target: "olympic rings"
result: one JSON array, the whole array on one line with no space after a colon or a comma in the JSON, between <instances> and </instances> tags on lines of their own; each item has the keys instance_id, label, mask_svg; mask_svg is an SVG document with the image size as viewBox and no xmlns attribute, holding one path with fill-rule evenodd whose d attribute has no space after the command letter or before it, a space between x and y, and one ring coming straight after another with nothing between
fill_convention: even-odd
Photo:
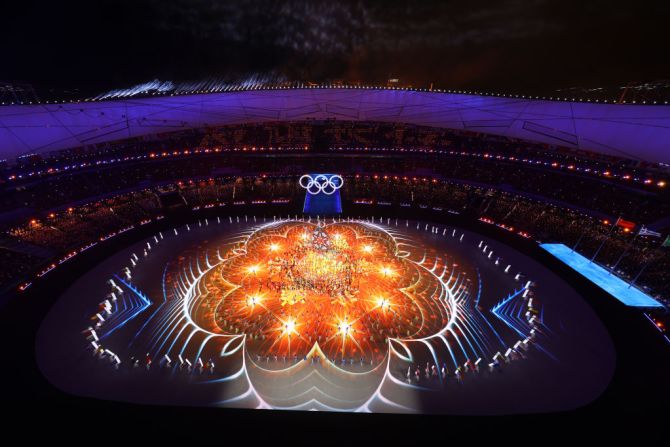
<instances>
[{"instance_id":1,"label":"olympic rings","mask_svg":"<svg viewBox=\"0 0 670 447\"><path fill-rule=\"evenodd\" d=\"M299 183L301 187L307 190L307 192L313 195L321 193L328 195L332 195L333 193L341 188L344 182L342 176L335 174L316 174L313 178L311 174L306 174L299 178Z\"/></svg>"}]
</instances>

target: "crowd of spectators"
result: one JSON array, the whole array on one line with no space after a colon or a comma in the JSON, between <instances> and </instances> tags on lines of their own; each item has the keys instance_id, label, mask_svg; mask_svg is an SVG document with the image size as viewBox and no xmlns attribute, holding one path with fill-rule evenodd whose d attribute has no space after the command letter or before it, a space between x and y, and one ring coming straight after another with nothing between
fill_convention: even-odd
<instances>
[{"instance_id":1,"label":"crowd of spectators","mask_svg":"<svg viewBox=\"0 0 670 447\"><path fill-rule=\"evenodd\" d=\"M662 182L664 173L654 166L495 137L398 124L334 122L247 125L204 130L190 130L153 139L59 153L46 157L28 158L5 170L0 185L0 224L7 237L28 247L42 247L61 253L148 218L163 214L167 201L163 192L170 189L178 195L178 202L193 208L219 203L283 200L297 202L303 195L296 178L307 172L335 172L348 177L342 193L345 200L360 199L392 204L450 209L478 218L486 218L528 232L534 239L562 241L591 257L604 241L596 261L615 268L623 276L634 277L643 265L649 264L637 282L664 296L670 296L668 250L660 250L658 240L610 229L617 216L651 227L666 234L670 223L670 191ZM11 284L44 258L13 243L2 249L3 270L0 286ZM654 182L637 181L654 177Z\"/></svg>"},{"instance_id":2,"label":"crowd of spectators","mask_svg":"<svg viewBox=\"0 0 670 447\"><path fill-rule=\"evenodd\" d=\"M637 282L662 299L670 295L670 250L659 248L661 242L658 238L638 236L613 226L613 222L573 208L568 208L490 187L476 186L466 183L425 178L415 180L380 176L348 176L341 192L346 200L385 205L417 207L456 212L474 219L486 219L528 234L535 240L563 242L589 257L597 253L596 262L609 267L616 266L617 273L623 277L634 278L644 265L649 264ZM127 193L49 214L42 219L33 219L28 223L10 228L8 236L24 244L46 248L56 253L63 253L99 239L103 236L147 219L160 216L165 210L160 197L167 188L163 186ZM280 201L299 202L303 195L295 177L235 177L179 182L171 185L187 209L197 209L208 205ZM2 286L17 280L37 261L34 257L13 257L8 255L1 258L9 267L3 267Z\"/></svg>"},{"instance_id":3,"label":"crowd of spectators","mask_svg":"<svg viewBox=\"0 0 670 447\"><path fill-rule=\"evenodd\" d=\"M223 175L249 175L263 173L297 175L307 172L337 172L342 174L375 173L406 177L427 176L457 180L478 185L489 185L504 190L561 204L570 205L608 216L623 216L648 223L670 215L670 188L651 190L624 185L604 179L476 157L453 156L446 154L408 154L401 156L377 157L373 155L339 154L328 157L319 156L309 157L289 153L268 157L253 155L211 155L180 159L145 160L135 163L67 173L14 186L6 186L0 202L0 212L26 208L37 211L49 210L59 206L66 206L81 201L181 180L219 177Z\"/></svg>"},{"instance_id":4,"label":"crowd of spectators","mask_svg":"<svg viewBox=\"0 0 670 447\"><path fill-rule=\"evenodd\" d=\"M489 187L451 181L439 181L428 179L408 180L369 176L361 176L353 181L345 182L342 193L355 200L366 202L416 206L454 211L478 219L483 218L529 234L533 239L544 242L560 242L570 246L589 258L595 255L596 262L615 270L622 277L632 279L647 265L637 283L670 304L670 252L670 248L661 248L662 237L636 236L639 226L631 232L615 226L615 220L601 218L579 209L552 204L540 199L528 197Z\"/></svg>"},{"instance_id":5,"label":"crowd of spectators","mask_svg":"<svg viewBox=\"0 0 670 447\"><path fill-rule=\"evenodd\" d=\"M63 252L97 240L102 235L116 231L121 228L136 224L142 220L156 215L159 209L157 197L152 191L147 190L116 196L77 207L71 207L62 212L49 214L43 219L32 219L25 225L14 227L8 231L9 235L29 244L50 248Z\"/></svg>"},{"instance_id":6,"label":"crowd of spectators","mask_svg":"<svg viewBox=\"0 0 670 447\"><path fill-rule=\"evenodd\" d=\"M27 254L0 247L0 290L7 285L12 284L18 280L28 278L35 269L44 259Z\"/></svg>"},{"instance_id":7,"label":"crowd of spectators","mask_svg":"<svg viewBox=\"0 0 670 447\"><path fill-rule=\"evenodd\" d=\"M239 177L226 181L222 181L213 179L196 181L182 182L180 186L180 194L190 206L204 206L214 203L230 203L241 202L250 203L256 200L270 201L275 199L290 200L301 194L301 190L297 184L297 179L289 177L280 177L269 179L265 179L261 177Z\"/></svg>"},{"instance_id":8,"label":"crowd of spectators","mask_svg":"<svg viewBox=\"0 0 670 447\"><path fill-rule=\"evenodd\" d=\"M477 185L485 185L543 200L549 200L557 204L569 205L611 216L626 216L646 222L650 222L670 215L670 193L664 188L647 189L624 184L597 177L532 165L528 163L503 161L494 157L464 156L460 152L455 154L443 153L413 153L391 160L378 159L356 160L359 173L390 173L403 177L422 177L426 175L447 179L457 180ZM360 149L346 152L361 153Z\"/></svg>"},{"instance_id":9,"label":"crowd of spectators","mask_svg":"<svg viewBox=\"0 0 670 447\"><path fill-rule=\"evenodd\" d=\"M494 137L459 133L448 130L389 124L330 122L326 123L298 123L236 126L203 131L190 131L149 142L142 141L93 150L62 153L10 169L1 186L5 191L0 196L0 212L24 208L42 210L103 196L185 179L268 173L297 175L304 172L387 173L404 176L426 175L490 185L512 192L536 196L612 216L621 215L647 222L670 215L670 187L664 188L663 173L647 169L638 162L612 159ZM47 167L75 163L86 168L52 171ZM28 176L28 171L52 174Z\"/></svg>"}]
</instances>

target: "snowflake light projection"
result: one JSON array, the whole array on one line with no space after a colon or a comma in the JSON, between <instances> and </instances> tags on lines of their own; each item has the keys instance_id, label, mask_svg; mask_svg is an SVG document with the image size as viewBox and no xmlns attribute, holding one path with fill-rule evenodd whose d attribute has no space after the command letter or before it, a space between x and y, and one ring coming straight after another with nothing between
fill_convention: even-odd
<instances>
[{"instance_id":1,"label":"snowflake light projection","mask_svg":"<svg viewBox=\"0 0 670 447\"><path fill-rule=\"evenodd\" d=\"M410 365L426 364L426 375L433 375L436 381L490 367L524 356L523 351L532 340L535 324L519 318L511 339L504 340L477 306L477 271L455 263L446 255L414 242L396 229L366 221L341 220L324 221L286 220L255 226L222 244L202 243L196 252L184 253L164 269L162 289L163 302L151 312L143 312L148 305L132 315L135 329L128 344L160 362L162 368L200 370L193 380L208 390L209 404L243 407L362 411L416 411L412 393L421 387L404 376ZM127 296L134 294L148 303L148 297L117 275L113 288ZM496 308L496 317L503 319L509 307L526 296L527 286ZM108 335L122 336L115 323L106 323L100 330L104 344Z\"/></svg>"},{"instance_id":2,"label":"snowflake light projection","mask_svg":"<svg viewBox=\"0 0 670 447\"><path fill-rule=\"evenodd\" d=\"M434 294L440 292L438 277L425 274L419 266L406 258L407 253L400 253L392 236L375 228L357 223L337 223L326 226L297 222L286 222L254 233L245 243L243 253L211 270L200 280L207 291L198 298L214 305L212 313L204 314L194 322L209 331L230 336L242 334L247 338L247 351L254 356L304 357L317 346L330 360L353 356L377 362L382 361L388 338L419 338L436 333L449 322L451 303L434 299Z\"/></svg>"}]
</instances>

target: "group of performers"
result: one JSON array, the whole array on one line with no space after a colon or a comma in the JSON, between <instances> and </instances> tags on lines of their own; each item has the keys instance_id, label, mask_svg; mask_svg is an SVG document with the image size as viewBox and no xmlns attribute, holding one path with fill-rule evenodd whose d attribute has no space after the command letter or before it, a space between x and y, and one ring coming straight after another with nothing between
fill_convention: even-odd
<instances>
[{"instance_id":1,"label":"group of performers","mask_svg":"<svg viewBox=\"0 0 670 447\"><path fill-rule=\"evenodd\" d=\"M401 271L389 256L386 247L380 247L379 242L349 234L346 229L328 232L321 226L309 228L301 227L292 229L295 234L261 239L250 251L262 255L250 263L245 262L240 270L242 287L232 295L237 305L221 305L216 312L217 325L226 332L248 335L251 351L259 355L305 355L316 342L327 356L363 355L370 358L377 348L389 338L404 338L416 333L424 323L421 311L413 299L401 294L396 295L386 282L397 275L384 272L383 266L394 272Z\"/></svg>"},{"instance_id":2,"label":"group of performers","mask_svg":"<svg viewBox=\"0 0 670 447\"><path fill-rule=\"evenodd\" d=\"M302 299L309 293L326 296L333 299L351 300L355 298L360 286L360 277L365 271L366 261L360 258L346 243L338 244L331 244L324 241L323 236L315 234L309 239L294 245L268 262L269 272L264 281L260 282L259 293L265 288L280 295L291 304Z\"/></svg>"}]
</instances>

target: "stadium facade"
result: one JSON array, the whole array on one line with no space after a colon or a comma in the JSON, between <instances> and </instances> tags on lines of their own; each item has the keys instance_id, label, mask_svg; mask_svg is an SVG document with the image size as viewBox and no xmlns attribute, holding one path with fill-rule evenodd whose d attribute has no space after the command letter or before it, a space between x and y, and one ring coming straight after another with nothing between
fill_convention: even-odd
<instances>
[{"instance_id":1,"label":"stadium facade","mask_svg":"<svg viewBox=\"0 0 670 447\"><path fill-rule=\"evenodd\" d=\"M594 102L528 99L521 97L462 94L387 88L321 88L265 89L189 95L133 97L128 99L0 106L0 144L2 157L11 160L26 154L37 154L187 129L242 124L286 121L325 120L396 122L498 135L560 147L589 151L622 158L657 163L670 163L670 105L607 104Z\"/></svg>"}]
</instances>

